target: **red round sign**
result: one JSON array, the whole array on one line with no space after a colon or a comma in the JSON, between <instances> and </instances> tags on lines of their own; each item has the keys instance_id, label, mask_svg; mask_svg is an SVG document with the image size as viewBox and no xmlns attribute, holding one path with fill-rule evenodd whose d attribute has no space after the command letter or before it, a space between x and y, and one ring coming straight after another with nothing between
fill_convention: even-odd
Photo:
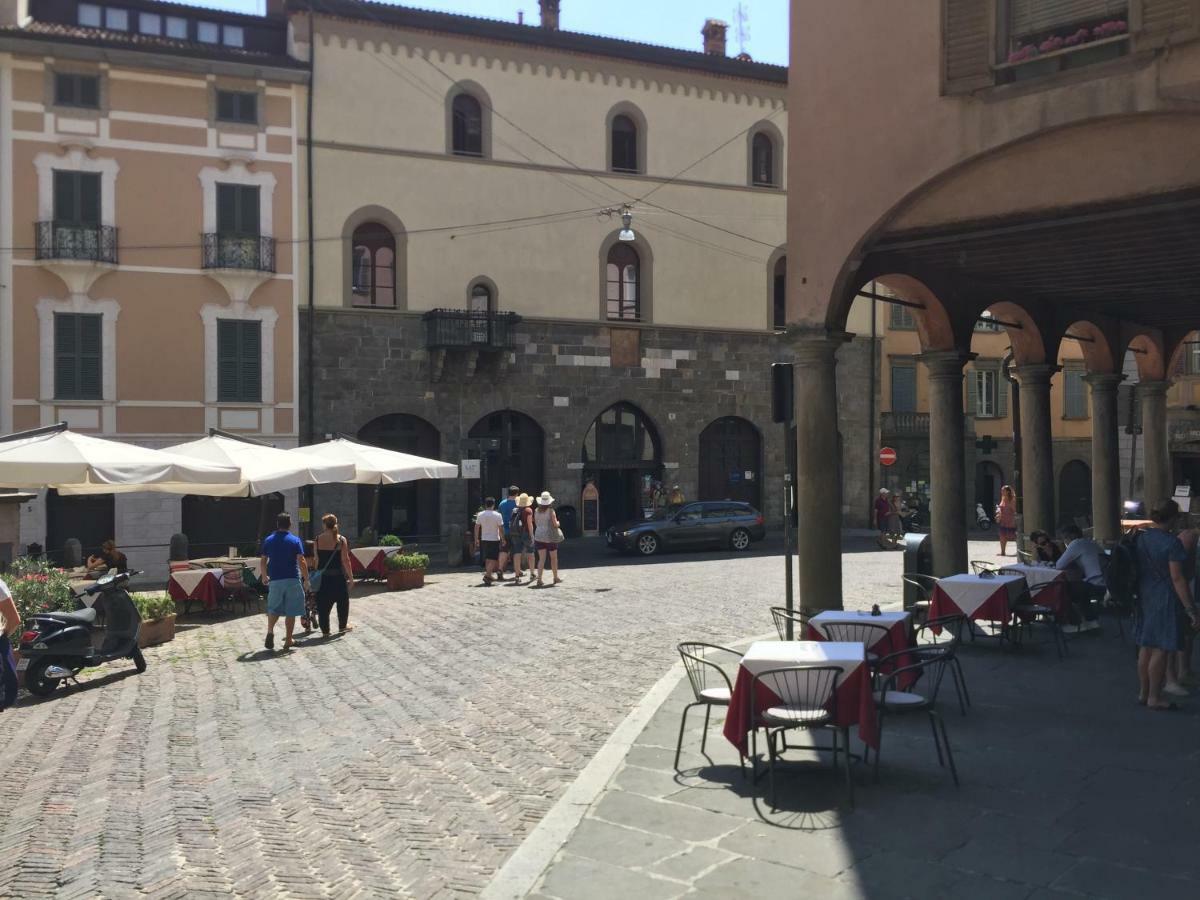
<instances>
[{"instance_id":1,"label":"red round sign","mask_svg":"<svg viewBox=\"0 0 1200 900\"><path fill-rule=\"evenodd\" d=\"M895 449L888 447L882 447L879 452L879 460L881 465L886 466L890 466L895 464L897 460L897 455Z\"/></svg>"}]
</instances>

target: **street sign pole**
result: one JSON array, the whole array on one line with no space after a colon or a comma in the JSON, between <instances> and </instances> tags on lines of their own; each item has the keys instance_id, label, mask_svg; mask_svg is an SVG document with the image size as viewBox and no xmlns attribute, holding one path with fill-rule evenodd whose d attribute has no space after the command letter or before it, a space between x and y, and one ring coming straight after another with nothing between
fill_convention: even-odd
<instances>
[{"instance_id":1,"label":"street sign pole","mask_svg":"<svg viewBox=\"0 0 1200 900\"><path fill-rule=\"evenodd\" d=\"M794 396L793 365L789 363L774 363L772 367L772 400L774 421L782 424L785 452L784 495L783 500L785 555L785 605L788 615L785 634L788 641L795 639L793 622L794 606L792 517L794 509L794 475L796 459L796 442L793 434L794 418Z\"/></svg>"}]
</instances>

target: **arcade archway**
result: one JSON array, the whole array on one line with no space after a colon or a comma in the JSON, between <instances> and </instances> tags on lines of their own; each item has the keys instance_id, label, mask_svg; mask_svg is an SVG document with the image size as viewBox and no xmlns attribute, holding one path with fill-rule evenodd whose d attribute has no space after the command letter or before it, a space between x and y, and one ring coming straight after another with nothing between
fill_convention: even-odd
<instances>
[{"instance_id":1,"label":"arcade archway","mask_svg":"<svg viewBox=\"0 0 1200 900\"><path fill-rule=\"evenodd\" d=\"M381 487L363 486L359 493L359 522L372 524L379 535L393 534L414 540L435 541L440 539L440 486L437 478ZM357 436L361 441L389 449L435 459L441 456L441 435L434 426L418 416L406 414L390 414L375 419L360 430Z\"/></svg>"},{"instance_id":2,"label":"arcade archway","mask_svg":"<svg viewBox=\"0 0 1200 900\"><path fill-rule=\"evenodd\" d=\"M762 443L758 429L750 422L740 417L728 416L714 420L701 432L699 447L699 500L734 500L748 502L760 510L762 500L761 477Z\"/></svg>"},{"instance_id":3,"label":"arcade archway","mask_svg":"<svg viewBox=\"0 0 1200 900\"><path fill-rule=\"evenodd\" d=\"M659 436L653 424L639 408L626 402L619 402L605 410L593 421L584 439L581 455L584 471L584 481L593 480L599 492L600 529L642 517L644 510L652 506L652 485L662 474L662 454Z\"/></svg>"}]
</instances>

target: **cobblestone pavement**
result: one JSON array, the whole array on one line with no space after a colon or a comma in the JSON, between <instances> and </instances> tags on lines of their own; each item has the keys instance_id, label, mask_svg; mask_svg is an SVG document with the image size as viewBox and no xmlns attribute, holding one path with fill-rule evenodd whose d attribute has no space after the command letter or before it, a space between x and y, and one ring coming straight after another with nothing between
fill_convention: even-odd
<instances>
[{"instance_id":1,"label":"cobblestone pavement","mask_svg":"<svg viewBox=\"0 0 1200 900\"><path fill-rule=\"evenodd\" d=\"M309 640L288 655L262 651L262 617L190 620L173 643L146 651L149 669L140 677L124 666L107 667L42 703L28 701L0 718L0 896L454 897L477 894L650 686L676 661L674 644L685 637L724 641L770 630L765 607L782 599L782 558L772 555L681 555L614 566L587 550L563 551L565 583L553 589L478 588L473 572L433 575L420 592L359 594L353 601L354 633L331 641ZM847 596L862 606L877 598L898 602L899 553L861 552L845 557Z\"/></svg>"}]
</instances>

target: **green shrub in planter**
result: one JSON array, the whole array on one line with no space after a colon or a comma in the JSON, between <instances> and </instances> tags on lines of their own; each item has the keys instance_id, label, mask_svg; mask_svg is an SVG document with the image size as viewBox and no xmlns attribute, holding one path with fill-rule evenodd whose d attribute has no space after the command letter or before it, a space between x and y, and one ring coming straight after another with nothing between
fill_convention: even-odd
<instances>
[{"instance_id":1,"label":"green shrub in planter","mask_svg":"<svg viewBox=\"0 0 1200 900\"><path fill-rule=\"evenodd\" d=\"M429 555L422 553L411 553L409 554L394 554L386 558L387 568L394 571L415 570L423 570L428 568L429 562Z\"/></svg>"},{"instance_id":2,"label":"green shrub in planter","mask_svg":"<svg viewBox=\"0 0 1200 900\"><path fill-rule=\"evenodd\" d=\"M143 621L150 621L176 614L175 601L165 594L159 595L153 594L133 593L131 597Z\"/></svg>"},{"instance_id":3,"label":"green shrub in planter","mask_svg":"<svg viewBox=\"0 0 1200 900\"><path fill-rule=\"evenodd\" d=\"M396 535L392 534L384 534L379 540L379 546L388 547L402 547L403 543L402 539Z\"/></svg>"}]
</instances>

